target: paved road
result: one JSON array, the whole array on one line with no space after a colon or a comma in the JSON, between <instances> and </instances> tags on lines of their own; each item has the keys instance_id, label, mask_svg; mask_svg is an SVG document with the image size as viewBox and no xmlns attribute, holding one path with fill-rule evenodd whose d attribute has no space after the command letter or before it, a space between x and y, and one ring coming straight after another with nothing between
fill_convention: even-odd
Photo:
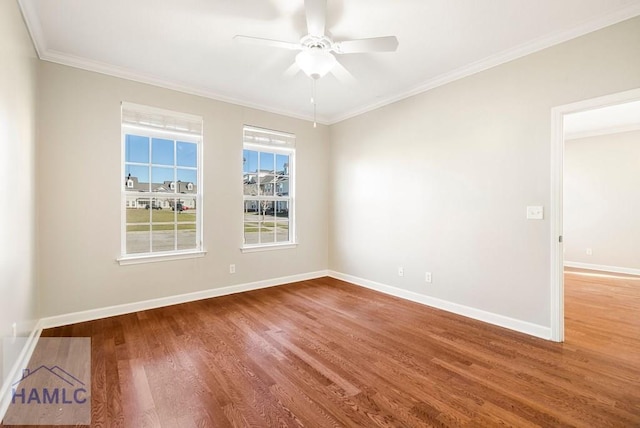
<instances>
[{"instance_id":1,"label":"paved road","mask_svg":"<svg viewBox=\"0 0 640 428\"><path fill-rule=\"evenodd\" d=\"M145 253L150 251L150 232L146 231L137 231L133 232L127 232L127 254ZM167 231L156 231L152 232L153 236L153 251L173 251L175 248L175 242L174 231L169 230ZM177 250L196 249L196 230L179 230L177 233Z\"/></svg>"},{"instance_id":2,"label":"paved road","mask_svg":"<svg viewBox=\"0 0 640 428\"><path fill-rule=\"evenodd\" d=\"M277 242L285 242L289 240L289 233L288 229L277 228L276 232L274 237L274 232L272 228L268 228L261 231L262 232L245 232L245 240L247 244L268 243L274 243L277 236ZM262 234L260 242L259 240L259 234Z\"/></svg>"}]
</instances>

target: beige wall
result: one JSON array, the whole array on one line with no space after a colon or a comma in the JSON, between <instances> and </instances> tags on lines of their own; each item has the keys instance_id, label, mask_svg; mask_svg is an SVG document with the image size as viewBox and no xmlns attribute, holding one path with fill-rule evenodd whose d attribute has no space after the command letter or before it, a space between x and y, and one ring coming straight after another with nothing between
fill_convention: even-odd
<instances>
[{"instance_id":1,"label":"beige wall","mask_svg":"<svg viewBox=\"0 0 640 428\"><path fill-rule=\"evenodd\" d=\"M331 154L330 269L347 274L545 327L550 327L550 225L549 221L550 189L550 112L552 107L590 98L640 87L640 18L635 18L337 124L330 128ZM526 205L543 205L546 209L545 221L525 220ZM433 272L433 284L425 284L425 271ZM397 266L404 266L404 278L397 275Z\"/></svg>"},{"instance_id":2,"label":"beige wall","mask_svg":"<svg viewBox=\"0 0 640 428\"><path fill-rule=\"evenodd\" d=\"M555 106L640 86L640 19L636 18L343 122L316 130L307 122L46 62L39 63L37 179L38 280L41 316L49 316L329 269L539 325L549 327L549 221L526 221L524 214L526 205L544 205L548 212L550 197L550 109ZM117 265L120 245L120 186L120 126L119 107L122 100L205 116L204 172L205 245L208 252L205 258L128 266ZM242 227L241 207L242 127L244 123L295 133L298 137L297 217L298 249L240 254ZM21 70L18 80L2 77L2 102L11 104L10 122L20 127L22 145L9 157L7 177L25 176L21 205L33 208L33 103L32 64L21 50ZM12 232L28 237L19 244L2 245L12 262L10 270L25 284L6 321L3 312L1 330L14 313L25 321L33 316L33 226L24 221L24 213L7 213ZM1 41L3 48L25 46L23 23L3 13L12 34ZM433 272L433 285L424 284L424 271ZM19 98L4 94L23 86ZM237 274L229 275L228 264L236 263ZM404 266L405 277L397 277L397 266ZM16 292L3 285L2 296ZM15 15L15 5L2 5Z\"/></svg>"},{"instance_id":3,"label":"beige wall","mask_svg":"<svg viewBox=\"0 0 640 428\"><path fill-rule=\"evenodd\" d=\"M15 1L0 1L0 57L2 61L0 68L0 184L0 200L2 204L0 211L0 339L12 336L12 324L16 322L19 335L24 337L30 333L37 317L37 302L35 272L35 226L34 167L36 106L35 102L37 59L30 39ZM11 368L17 355L0 344L0 367ZM5 352L14 355L3 362L2 356ZM3 370L2 381L8 374ZM12 346L10 339L6 345ZM16 346L17 353L21 346Z\"/></svg>"},{"instance_id":4,"label":"beige wall","mask_svg":"<svg viewBox=\"0 0 640 428\"><path fill-rule=\"evenodd\" d=\"M565 261L605 266L640 270L640 185L640 131L571 140L565 141L564 186L564 235ZM592 255L585 254L588 247L592 250Z\"/></svg>"},{"instance_id":5,"label":"beige wall","mask_svg":"<svg viewBox=\"0 0 640 428\"><path fill-rule=\"evenodd\" d=\"M43 316L50 316L293 275L327 269L328 239L326 209L328 200L327 169L328 160L327 129L324 125L314 129L311 123L173 91L46 62L40 62L39 92L38 184L39 283ZM126 101L204 116L204 241L208 254L204 258L135 265L121 266L116 262L120 249L120 188L121 176L120 101ZM299 246L293 249L241 254L242 232L242 124L248 124L297 134L297 202L296 209ZM230 263L236 264L236 275L229 274Z\"/></svg>"}]
</instances>

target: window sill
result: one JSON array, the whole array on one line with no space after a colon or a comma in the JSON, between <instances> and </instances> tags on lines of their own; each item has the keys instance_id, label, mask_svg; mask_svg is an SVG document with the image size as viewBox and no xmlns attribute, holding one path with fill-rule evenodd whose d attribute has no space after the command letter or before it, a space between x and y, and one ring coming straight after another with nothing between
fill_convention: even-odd
<instances>
[{"instance_id":1,"label":"window sill","mask_svg":"<svg viewBox=\"0 0 640 428\"><path fill-rule=\"evenodd\" d=\"M263 245L251 246L245 246L240 248L242 253L247 253L278 250L296 248L298 244L296 243L284 243L282 244Z\"/></svg>"},{"instance_id":2,"label":"window sill","mask_svg":"<svg viewBox=\"0 0 640 428\"><path fill-rule=\"evenodd\" d=\"M129 256L118 258L117 260L120 265L128 265L148 263L177 260L197 258L203 257L206 255L206 251L191 251L187 252L164 254L147 254L139 256Z\"/></svg>"}]
</instances>

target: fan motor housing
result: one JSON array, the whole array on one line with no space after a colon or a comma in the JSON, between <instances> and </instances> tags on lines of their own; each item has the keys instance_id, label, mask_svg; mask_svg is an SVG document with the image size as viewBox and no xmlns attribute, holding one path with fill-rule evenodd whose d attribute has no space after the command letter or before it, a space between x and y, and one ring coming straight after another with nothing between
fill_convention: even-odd
<instances>
[{"instance_id":1,"label":"fan motor housing","mask_svg":"<svg viewBox=\"0 0 640 428\"><path fill-rule=\"evenodd\" d=\"M305 36L300 40L300 44L307 49L312 49L331 50L333 46L333 42L326 36L315 36L310 34Z\"/></svg>"}]
</instances>

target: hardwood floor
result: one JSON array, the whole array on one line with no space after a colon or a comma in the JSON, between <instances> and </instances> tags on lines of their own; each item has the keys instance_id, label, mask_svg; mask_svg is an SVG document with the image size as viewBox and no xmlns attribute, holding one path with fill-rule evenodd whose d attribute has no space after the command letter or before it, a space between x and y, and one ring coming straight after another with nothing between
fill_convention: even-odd
<instances>
[{"instance_id":1,"label":"hardwood floor","mask_svg":"<svg viewBox=\"0 0 640 428\"><path fill-rule=\"evenodd\" d=\"M566 343L549 342L326 278L45 330L47 337L90 336L92 340L92 427L239 427L302 426L312 427L389 426L397 427L448 426L482 427L493 426L561 426L626 427L640 426L640 278L614 279L571 273L566 274Z\"/></svg>"},{"instance_id":2,"label":"hardwood floor","mask_svg":"<svg viewBox=\"0 0 640 428\"><path fill-rule=\"evenodd\" d=\"M603 353L640 369L640 276L591 271L582 269L568 269L565 273L565 316L566 344L579 346L594 352Z\"/></svg>"}]
</instances>

